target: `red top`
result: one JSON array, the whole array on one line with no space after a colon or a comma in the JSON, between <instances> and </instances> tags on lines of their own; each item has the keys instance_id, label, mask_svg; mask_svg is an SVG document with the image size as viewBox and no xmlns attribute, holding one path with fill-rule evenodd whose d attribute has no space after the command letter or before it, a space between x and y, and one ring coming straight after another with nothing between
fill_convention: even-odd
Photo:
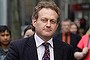
<instances>
[{"instance_id":1,"label":"red top","mask_svg":"<svg viewBox=\"0 0 90 60\"><path fill-rule=\"evenodd\" d=\"M78 47L81 49L82 49L87 46L88 42L89 36L88 34L85 34L79 42L77 46ZM84 60L90 60L90 44L89 42L88 48L88 50L89 48L88 53Z\"/></svg>"}]
</instances>

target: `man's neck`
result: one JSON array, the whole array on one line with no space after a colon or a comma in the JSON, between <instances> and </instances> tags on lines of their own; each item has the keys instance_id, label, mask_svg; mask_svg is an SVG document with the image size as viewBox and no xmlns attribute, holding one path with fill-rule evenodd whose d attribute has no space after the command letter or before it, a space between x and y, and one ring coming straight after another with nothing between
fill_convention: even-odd
<instances>
[{"instance_id":1,"label":"man's neck","mask_svg":"<svg viewBox=\"0 0 90 60\"><path fill-rule=\"evenodd\" d=\"M50 40L52 38L50 37L45 36L47 37L44 36L41 36L37 34L36 35L44 41L46 42Z\"/></svg>"},{"instance_id":2,"label":"man's neck","mask_svg":"<svg viewBox=\"0 0 90 60\"><path fill-rule=\"evenodd\" d=\"M9 45L1 45L2 49L8 49Z\"/></svg>"}]
</instances>

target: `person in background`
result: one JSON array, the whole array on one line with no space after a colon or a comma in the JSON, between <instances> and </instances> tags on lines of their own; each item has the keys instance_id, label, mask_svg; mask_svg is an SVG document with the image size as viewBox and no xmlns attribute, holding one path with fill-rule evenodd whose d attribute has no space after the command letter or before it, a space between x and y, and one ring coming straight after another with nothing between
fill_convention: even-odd
<instances>
[{"instance_id":1,"label":"person in background","mask_svg":"<svg viewBox=\"0 0 90 60\"><path fill-rule=\"evenodd\" d=\"M78 26L79 30L77 31L80 33L78 33L81 38L84 34L82 33L84 33L84 29L81 28L81 25L80 18L76 18L74 21L74 23Z\"/></svg>"},{"instance_id":2,"label":"person in background","mask_svg":"<svg viewBox=\"0 0 90 60\"><path fill-rule=\"evenodd\" d=\"M79 34L79 29L77 25L73 22L71 22L70 28L70 32L75 34Z\"/></svg>"},{"instance_id":3,"label":"person in background","mask_svg":"<svg viewBox=\"0 0 90 60\"><path fill-rule=\"evenodd\" d=\"M69 33L70 32L70 28L71 20L69 19L65 19L61 21L60 25L61 29L61 33Z\"/></svg>"},{"instance_id":4,"label":"person in background","mask_svg":"<svg viewBox=\"0 0 90 60\"><path fill-rule=\"evenodd\" d=\"M10 29L6 26L5 25L1 25L0 28L0 60L4 60L4 58L5 58L8 51L8 49L11 39L11 33Z\"/></svg>"},{"instance_id":5,"label":"person in background","mask_svg":"<svg viewBox=\"0 0 90 60\"><path fill-rule=\"evenodd\" d=\"M74 21L74 22L78 27L79 29L80 27L80 19L78 18L77 17Z\"/></svg>"},{"instance_id":6,"label":"person in background","mask_svg":"<svg viewBox=\"0 0 90 60\"><path fill-rule=\"evenodd\" d=\"M55 34L55 38L60 40L68 44L72 45L74 50L75 50L80 39L80 38L81 37L76 34L71 33L70 30L71 20L69 19L66 19L62 20L60 25L62 26L60 26L61 28L60 32L56 35Z\"/></svg>"},{"instance_id":7,"label":"person in background","mask_svg":"<svg viewBox=\"0 0 90 60\"><path fill-rule=\"evenodd\" d=\"M53 36L55 32L57 29L59 23L59 19L58 19L60 15L60 10L57 6L54 1L50 0L49 2L49 0L45 1L47 0L43 0L39 2L36 6L33 12L32 17L32 23L35 28L35 34L33 36L26 38L14 41L15 42L11 42L9 50L7 55L5 59L8 60L73 60L73 50L72 46L60 41L61 40L57 40L53 38Z\"/></svg>"},{"instance_id":8,"label":"person in background","mask_svg":"<svg viewBox=\"0 0 90 60\"><path fill-rule=\"evenodd\" d=\"M90 60L90 28L89 28L86 34L82 36L82 37L78 44L77 45L77 49L75 50L74 57L78 60Z\"/></svg>"},{"instance_id":9,"label":"person in background","mask_svg":"<svg viewBox=\"0 0 90 60\"><path fill-rule=\"evenodd\" d=\"M35 30L34 26L32 24L30 25L29 25L25 28L23 36L24 38L32 36L34 34Z\"/></svg>"}]
</instances>

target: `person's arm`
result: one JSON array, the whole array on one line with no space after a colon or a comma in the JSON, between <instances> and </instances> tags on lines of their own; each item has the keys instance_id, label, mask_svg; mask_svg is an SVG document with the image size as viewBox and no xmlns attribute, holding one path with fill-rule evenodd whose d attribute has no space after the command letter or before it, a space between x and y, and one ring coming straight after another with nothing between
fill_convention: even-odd
<instances>
[{"instance_id":1,"label":"person's arm","mask_svg":"<svg viewBox=\"0 0 90 60\"><path fill-rule=\"evenodd\" d=\"M11 42L13 43L10 43L10 46L7 54L5 60L18 60L18 55L17 48L15 44L16 43Z\"/></svg>"},{"instance_id":2,"label":"person's arm","mask_svg":"<svg viewBox=\"0 0 90 60\"><path fill-rule=\"evenodd\" d=\"M86 47L85 46L81 52L79 48L77 49L80 51L76 51L74 54L74 57L78 60L83 59L86 55L88 52L88 48Z\"/></svg>"}]
</instances>

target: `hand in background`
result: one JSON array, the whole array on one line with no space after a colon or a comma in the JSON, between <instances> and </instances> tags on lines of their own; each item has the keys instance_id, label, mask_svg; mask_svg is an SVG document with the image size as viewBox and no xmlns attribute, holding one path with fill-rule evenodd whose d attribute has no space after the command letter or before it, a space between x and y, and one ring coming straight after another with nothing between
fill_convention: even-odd
<instances>
[{"instance_id":1,"label":"hand in background","mask_svg":"<svg viewBox=\"0 0 90 60\"><path fill-rule=\"evenodd\" d=\"M88 52L88 47L84 47L82 51L82 52L85 56Z\"/></svg>"}]
</instances>

